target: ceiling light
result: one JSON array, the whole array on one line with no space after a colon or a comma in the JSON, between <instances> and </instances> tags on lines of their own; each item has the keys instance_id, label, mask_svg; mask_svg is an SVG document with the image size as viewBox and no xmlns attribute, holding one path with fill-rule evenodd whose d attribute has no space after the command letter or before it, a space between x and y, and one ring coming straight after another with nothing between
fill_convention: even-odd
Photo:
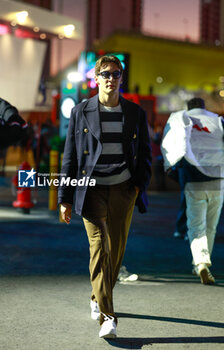
<instances>
[{"instance_id":1,"label":"ceiling light","mask_svg":"<svg viewBox=\"0 0 224 350\"><path fill-rule=\"evenodd\" d=\"M21 25L25 23L28 16L28 12L26 11L20 11L22 12L18 12L16 15L17 20L20 25L21 23Z\"/></svg>"},{"instance_id":2,"label":"ceiling light","mask_svg":"<svg viewBox=\"0 0 224 350\"><path fill-rule=\"evenodd\" d=\"M42 39L42 40L46 39L46 34L45 33L41 33L40 35L40 39Z\"/></svg>"},{"instance_id":3,"label":"ceiling light","mask_svg":"<svg viewBox=\"0 0 224 350\"><path fill-rule=\"evenodd\" d=\"M64 32L65 36L69 38L70 37L72 36L75 29L75 26L73 25L68 25L64 27Z\"/></svg>"}]
</instances>

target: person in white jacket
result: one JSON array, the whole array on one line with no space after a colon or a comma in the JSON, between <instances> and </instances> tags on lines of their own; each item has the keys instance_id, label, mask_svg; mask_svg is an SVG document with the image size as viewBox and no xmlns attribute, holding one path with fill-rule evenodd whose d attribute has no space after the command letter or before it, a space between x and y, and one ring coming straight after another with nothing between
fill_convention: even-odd
<instances>
[{"instance_id":1,"label":"person in white jacket","mask_svg":"<svg viewBox=\"0 0 224 350\"><path fill-rule=\"evenodd\" d=\"M200 98L193 98L188 103L188 111L183 110L175 113L172 113L165 127L161 148L163 154L165 170L170 170L174 165L178 170L178 175L185 193L187 209L186 208L188 235L193 261L194 271L200 278L202 284L214 284L215 280L208 268L212 265L211 258L217 226L219 219L223 203L224 189L224 158L223 119L216 114L206 110L204 100Z\"/></svg>"}]
</instances>

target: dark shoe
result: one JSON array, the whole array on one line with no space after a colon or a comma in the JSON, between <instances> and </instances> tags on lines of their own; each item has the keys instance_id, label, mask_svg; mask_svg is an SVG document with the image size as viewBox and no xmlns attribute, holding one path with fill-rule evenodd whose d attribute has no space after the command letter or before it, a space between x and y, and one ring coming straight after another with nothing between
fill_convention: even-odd
<instances>
[{"instance_id":1,"label":"dark shoe","mask_svg":"<svg viewBox=\"0 0 224 350\"><path fill-rule=\"evenodd\" d=\"M215 282L215 278L214 278L206 264L201 264L197 265L198 272L201 280L202 285L203 284L214 284Z\"/></svg>"}]
</instances>

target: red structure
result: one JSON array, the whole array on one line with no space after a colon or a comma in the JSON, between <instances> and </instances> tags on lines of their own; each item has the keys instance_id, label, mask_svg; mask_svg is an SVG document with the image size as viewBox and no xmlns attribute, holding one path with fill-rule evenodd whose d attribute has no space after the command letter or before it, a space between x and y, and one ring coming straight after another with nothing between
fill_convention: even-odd
<instances>
[{"instance_id":1,"label":"red structure","mask_svg":"<svg viewBox=\"0 0 224 350\"><path fill-rule=\"evenodd\" d=\"M13 177L12 182L15 187L16 187L17 191L17 200L12 203L13 207L22 209L23 212L27 214L30 212L30 207L31 209L34 205L31 200L31 189L26 187L18 187L18 173L17 175ZM23 162L20 167L19 170L31 170L31 168L28 162Z\"/></svg>"},{"instance_id":2,"label":"red structure","mask_svg":"<svg viewBox=\"0 0 224 350\"><path fill-rule=\"evenodd\" d=\"M33 5L49 9L50 11L52 8L52 0L23 0L23 2Z\"/></svg>"},{"instance_id":3,"label":"red structure","mask_svg":"<svg viewBox=\"0 0 224 350\"><path fill-rule=\"evenodd\" d=\"M148 123L153 129L155 125L156 115L156 106L157 100L156 96L152 95L140 95L136 93L123 93L123 97L135 103L140 105L146 112L147 114Z\"/></svg>"},{"instance_id":4,"label":"red structure","mask_svg":"<svg viewBox=\"0 0 224 350\"><path fill-rule=\"evenodd\" d=\"M200 15L201 19L200 26L200 33L201 41L210 43L214 43L218 44L221 40L221 0L201 0L200 7Z\"/></svg>"}]
</instances>

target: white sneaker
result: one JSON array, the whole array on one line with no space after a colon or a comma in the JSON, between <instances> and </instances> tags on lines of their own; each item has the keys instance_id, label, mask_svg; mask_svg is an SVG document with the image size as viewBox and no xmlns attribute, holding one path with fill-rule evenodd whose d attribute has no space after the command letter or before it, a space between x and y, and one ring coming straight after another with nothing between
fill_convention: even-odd
<instances>
[{"instance_id":1,"label":"white sneaker","mask_svg":"<svg viewBox=\"0 0 224 350\"><path fill-rule=\"evenodd\" d=\"M118 280L121 282L130 282L138 280L138 275L136 274L132 274L128 272L125 266L121 266L118 276Z\"/></svg>"},{"instance_id":2,"label":"white sneaker","mask_svg":"<svg viewBox=\"0 0 224 350\"><path fill-rule=\"evenodd\" d=\"M99 337L102 338L115 338L117 336L116 331L116 324L113 317L112 316L103 314L104 316L104 321L102 325L99 333Z\"/></svg>"},{"instance_id":3,"label":"white sneaker","mask_svg":"<svg viewBox=\"0 0 224 350\"><path fill-rule=\"evenodd\" d=\"M91 318L94 320L99 320L100 316L100 312L99 308L98 303L92 300L90 300L91 314Z\"/></svg>"},{"instance_id":4,"label":"white sneaker","mask_svg":"<svg viewBox=\"0 0 224 350\"><path fill-rule=\"evenodd\" d=\"M201 281L201 283L206 284L214 284L215 282L215 278L214 278L206 264L199 264L198 266L197 264L197 268Z\"/></svg>"}]
</instances>

